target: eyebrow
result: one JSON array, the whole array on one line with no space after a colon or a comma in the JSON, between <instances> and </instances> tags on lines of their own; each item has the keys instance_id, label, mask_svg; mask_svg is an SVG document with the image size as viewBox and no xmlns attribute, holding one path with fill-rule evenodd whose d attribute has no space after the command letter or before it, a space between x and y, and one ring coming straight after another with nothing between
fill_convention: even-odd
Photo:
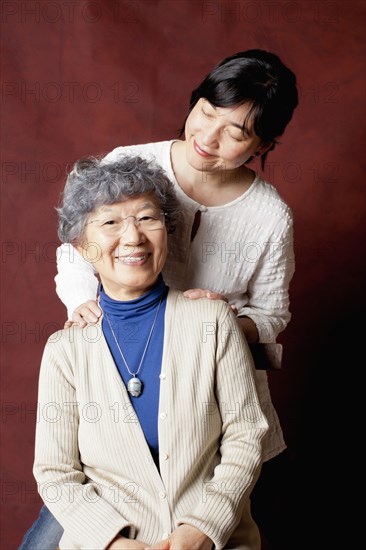
<instances>
[{"instance_id":1,"label":"eyebrow","mask_svg":"<svg viewBox=\"0 0 366 550\"><path fill-rule=\"evenodd\" d=\"M230 121L229 124L239 129L244 133L248 135L251 135L251 133L246 125L243 125L243 126L237 123L233 122ZM216 111L217 111L217 107L210 102L206 99L207 103ZM220 116L219 114L218 116Z\"/></svg>"}]
</instances>

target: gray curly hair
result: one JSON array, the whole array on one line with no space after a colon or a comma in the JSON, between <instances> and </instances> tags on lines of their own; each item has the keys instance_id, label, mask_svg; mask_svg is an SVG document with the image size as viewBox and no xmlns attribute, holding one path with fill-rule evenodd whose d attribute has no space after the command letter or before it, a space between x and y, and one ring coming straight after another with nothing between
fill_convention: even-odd
<instances>
[{"instance_id":1,"label":"gray curly hair","mask_svg":"<svg viewBox=\"0 0 366 550\"><path fill-rule=\"evenodd\" d=\"M108 163L102 159L91 157L77 161L68 176L62 195L61 204L57 209L59 221L58 228L58 235L61 241L70 243L80 241L83 235L86 222L89 215L102 205L120 202L129 198L144 194L153 195L166 215L168 232L174 231L179 211L179 204L174 191L173 185L161 167L152 161L148 161L138 156L125 156L114 162Z\"/></svg>"}]
</instances>

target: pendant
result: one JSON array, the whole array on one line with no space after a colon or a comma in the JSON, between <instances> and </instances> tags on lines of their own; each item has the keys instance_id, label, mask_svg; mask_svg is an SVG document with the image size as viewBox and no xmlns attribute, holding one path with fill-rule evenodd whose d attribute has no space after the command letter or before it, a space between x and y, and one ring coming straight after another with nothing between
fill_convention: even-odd
<instances>
[{"instance_id":1,"label":"pendant","mask_svg":"<svg viewBox=\"0 0 366 550\"><path fill-rule=\"evenodd\" d=\"M134 377L129 380L127 387L129 394L130 392L133 397L139 397L142 392L142 382L136 377Z\"/></svg>"}]
</instances>

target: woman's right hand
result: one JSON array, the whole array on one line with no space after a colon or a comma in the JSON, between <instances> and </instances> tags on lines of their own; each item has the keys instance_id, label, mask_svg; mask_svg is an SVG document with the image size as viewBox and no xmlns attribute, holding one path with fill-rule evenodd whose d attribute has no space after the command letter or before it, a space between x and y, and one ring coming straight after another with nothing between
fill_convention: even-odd
<instances>
[{"instance_id":1,"label":"woman's right hand","mask_svg":"<svg viewBox=\"0 0 366 550\"><path fill-rule=\"evenodd\" d=\"M114 539L110 545L108 546L106 550L143 550L145 549L147 545L141 541L130 539L124 537L118 536L118 537Z\"/></svg>"},{"instance_id":2,"label":"woman's right hand","mask_svg":"<svg viewBox=\"0 0 366 550\"><path fill-rule=\"evenodd\" d=\"M89 300L82 304L73 312L71 320L67 320L64 325L64 329L69 328L74 324L78 324L81 328L85 327L89 323L96 323L101 315L102 311L98 305L97 301L93 300Z\"/></svg>"}]
</instances>

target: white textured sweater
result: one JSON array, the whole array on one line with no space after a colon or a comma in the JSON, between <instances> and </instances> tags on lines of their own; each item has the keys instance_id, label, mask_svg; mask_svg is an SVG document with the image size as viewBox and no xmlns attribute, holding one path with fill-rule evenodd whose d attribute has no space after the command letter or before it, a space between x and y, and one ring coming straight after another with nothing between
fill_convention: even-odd
<instances>
[{"instance_id":1,"label":"white textured sweater","mask_svg":"<svg viewBox=\"0 0 366 550\"><path fill-rule=\"evenodd\" d=\"M183 219L169 239L167 260L163 273L167 286L181 290L196 288L208 289L225 295L238 309L238 315L252 318L258 329L260 342L274 342L277 336L286 326L290 319L289 306L289 284L294 272L293 237L293 224L291 210L281 198L275 188L257 176L248 190L235 200L222 206L208 207L199 204L184 193L176 180L171 163L170 151L173 140L140 145L116 148L105 157L106 161L114 162L122 155L131 154L154 160L164 169L173 183L184 214ZM75 308L89 299L96 300L98 281L92 264L87 261L69 244L64 244L57 250L57 261L58 273L55 278L57 294L66 306L70 318ZM281 427L270 397L266 373L258 370L256 374L261 403L270 426L264 445L264 460L269 460L285 448ZM191 235L194 218L197 209L201 210L201 219L197 234L191 243Z\"/></svg>"},{"instance_id":2,"label":"white textured sweater","mask_svg":"<svg viewBox=\"0 0 366 550\"><path fill-rule=\"evenodd\" d=\"M164 169L173 183L184 213L183 220L169 238L169 253L163 273L165 281L169 286L183 291L192 288L208 289L225 295L238 309L238 315L251 317L259 330L260 342L274 342L277 336L286 326L290 318L288 287L294 272L293 225L291 210L281 198L275 188L256 175L254 182L245 193L233 201L224 205L212 207L201 205L186 195L176 180L171 163L170 152L173 141L116 148L105 157L105 161L117 161L121 155L131 154L154 160ZM98 283L92 264L82 260L81 256L68 245L64 245L57 251L58 274L55 279L57 293L68 309L69 316L82 303L89 299L95 299ZM201 219L198 231L191 244L191 233L196 211L201 210Z\"/></svg>"},{"instance_id":3,"label":"white textured sweater","mask_svg":"<svg viewBox=\"0 0 366 550\"><path fill-rule=\"evenodd\" d=\"M165 537L181 523L192 524L209 536L218 550L225 547L251 549L250 532L245 535L245 504L261 462L262 440L268 426L258 404L252 359L245 340L230 308L222 301L188 300L178 291L169 291L165 316L164 350L160 378L160 394L158 423L160 458L160 474L152 459L148 446L124 385L113 361L99 324L57 332L49 338L43 355L39 384L39 414L37 424L34 472L42 498L64 529L60 549L103 549L122 529L129 528L129 537L152 544Z\"/></svg>"}]
</instances>

